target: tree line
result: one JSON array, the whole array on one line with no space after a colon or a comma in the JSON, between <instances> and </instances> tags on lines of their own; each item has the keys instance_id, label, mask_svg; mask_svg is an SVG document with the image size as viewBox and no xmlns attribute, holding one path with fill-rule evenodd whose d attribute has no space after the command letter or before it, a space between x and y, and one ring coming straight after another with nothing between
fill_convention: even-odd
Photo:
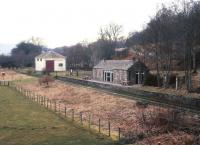
<instances>
[{"instance_id":1,"label":"tree line","mask_svg":"<svg viewBox=\"0 0 200 145\"><path fill-rule=\"evenodd\" d=\"M76 43L78 44L68 47L67 46L63 47L57 48L54 50L66 56L67 60L67 65L69 68L78 69L80 68L85 69L90 69L101 60L104 59L112 59L115 53L115 48L118 47L125 47L125 40L122 36L121 34L123 29L122 26L114 23L111 23L108 25L100 28L97 41L90 43L85 42L81 43Z\"/></svg>"},{"instance_id":2,"label":"tree line","mask_svg":"<svg viewBox=\"0 0 200 145\"><path fill-rule=\"evenodd\" d=\"M10 55L0 55L0 66L3 67L33 67L34 65L34 60L35 56L39 55L42 51L44 47L40 45L32 44L34 43L26 42L25 41L20 43L14 48L13 48Z\"/></svg>"},{"instance_id":3,"label":"tree line","mask_svg":"<svg viewBox=\"0 0 200 145\"><path fill-rule=\"evenodd\" d=\"M100 28L97 41L90 43L78 43L72 46L66 46L53 49L67 57L67 67L76 69L91 68L102 59L112 59L115 54L115 48L123 47L127 47L143 53L144 60L149 57L153 58L156 67L158 86L161 78L161 73L165 73L167 85L169 82L169 75L173 69L172 67L173 61L178 59L184 67L186 80L188 89L191 89L191 75L196 72L196 70L200 61L200 16L200 2L196 1L179 1L178 3L174 3L168 6L163 4L162 6L151 19L143 30L139 32L133 32L126 38L122 36L123 27L120 25L112 23L106 26ZM17 45L12 51L10 56L0 55L0 66L12 66L21 67L34 66L34 57L47 49L41 44L39 39L31 39L30 41L22 42Z\"/></svg>"},{"instance_id":4,"label":"tree line","mask_svg":"<svg viewBox=\"0 0 200 145\"><path fill-rule=\"evenodd\" d=\"M181 60L184 65L185 75L185 80L187 85L187 89L190 90L192 86L192 81L191 79L192 73L196 73L197 66L197 62L199 62L200 50L200 2L194 1L185 2L187 1L181 1L181 2L168 6L162 5L161 8L142 31L133 33L129 37L126 42L126 45L130 47L132 46L136 47L141 46L144 50L144 57L148 55L148 52L153 52L154 56L154 61L156 65L157 78L157 82L160 83L160 77L161 71L165 73L166 77L166 84L170 83L169 82L169 76L172 69L172 63L175 58Z\"/></svg>"},{"instance_id":5,"label":"tree line","mask_svg":"<svg viewBox=\"0 0 200 145\"><path fill-rule=\"evenodd\" d=\"M78 43L72 46L67 46L56 48L53 50L60 53L66 56L67 61L67 66L68 68L79 69L90 69L97 63L102 59L110 59L113 57L115 48L124 46L125 42L121 35L122 30L122 26L114 23L112 23L108 25L99 29L99 35L97 41L90 43ZM21 42L14 48L12 49L11 54L10 56L2 55L0 55L0 66L5 67L33 67L34 65L34 60L35 56L39 55L42 51L47 51L51 49L46 48L41 41L41 39L32 37L30 40Z\"/></svg>"}]
</instances>

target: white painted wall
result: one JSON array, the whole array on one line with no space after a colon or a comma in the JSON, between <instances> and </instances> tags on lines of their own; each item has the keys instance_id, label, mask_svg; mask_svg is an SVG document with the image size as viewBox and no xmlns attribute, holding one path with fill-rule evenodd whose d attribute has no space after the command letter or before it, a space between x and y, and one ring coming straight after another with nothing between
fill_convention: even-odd
<instances>
[{"instance_id":1,"label":"white painted wall","mask_svg":"<svg viewBox=\"0 0 200 145\"><path fill-rule=\"evenodd\" d=\"M43 71L45 68L45 63L44 59L36 58L35 59L35 71Z\"/></svg>"},{"instance_id":2,"label":"white painted wall","mask_svg":"<svg viewBox=\"0 0 200 145\"><path fill-rule=\"evenodd\" d=\"M66 60L64 59L56 59L54 62L54 71L66 71ZM60 63L64 64L62 65L64 66L59 66Z\"/></svg>"},{"instance_id":3,"label":"white painted wall","mask_svg":"<svg viewBox=\"0 0 200 145\"><path fill-rule=\"evenodd\" d=\"M35 58L35 71L43 71L46 67L46 61L49 60L54 60L54 71L66 71L66 62L65 58L45 58L45 59L43 58ZM64 66L59 66L60 63L64 64L62 65ZM39 59L39 61L37 60Z\"/></svg>"}]
</instances>

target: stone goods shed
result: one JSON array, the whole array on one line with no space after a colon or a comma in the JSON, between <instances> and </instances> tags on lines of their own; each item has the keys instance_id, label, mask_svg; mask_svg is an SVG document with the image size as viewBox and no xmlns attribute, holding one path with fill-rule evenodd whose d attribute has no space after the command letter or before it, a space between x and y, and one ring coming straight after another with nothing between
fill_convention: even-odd
<instances>
[{"instance_id":1,"label":"stone goods shed","mask_svg":"<svg viewBox=\"0 0 200 145\"><path fill-rule=\"evenodd\" d=\"M133 84L143 84L144 82L145 77L148 72L148 68L141 62L136 60L101 60L97 65L93 67L93 80L105 82L128 85Z\"/></svg>"}]
</instances>

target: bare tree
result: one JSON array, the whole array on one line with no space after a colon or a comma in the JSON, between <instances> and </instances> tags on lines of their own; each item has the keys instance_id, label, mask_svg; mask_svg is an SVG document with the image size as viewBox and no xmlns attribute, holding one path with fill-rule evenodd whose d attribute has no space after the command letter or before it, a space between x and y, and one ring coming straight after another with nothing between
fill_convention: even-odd
<instances>
[{"instance_id":1,"label":"bare tree","mask_svg":"<svg viewBox=\"0 0 200 145\"><path fill-rule=\"evenodd\" d=\"M114 23L110 23L110 24L104 27L101 27L100 29L99 36L100 34L100 39L105 40L111 41L113 42L117 42L118 40L123 38L121 35L123 27L121 26L123 25L119 25Z\"/></svg>"}]
</instances>

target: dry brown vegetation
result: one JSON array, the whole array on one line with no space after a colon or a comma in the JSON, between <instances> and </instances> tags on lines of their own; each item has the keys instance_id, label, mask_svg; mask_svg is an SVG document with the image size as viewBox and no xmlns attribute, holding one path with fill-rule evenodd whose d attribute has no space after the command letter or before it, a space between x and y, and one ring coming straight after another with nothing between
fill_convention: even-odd
<instances>
[{"instance_id":1,"label":"dry brown vegetation","mask_svg":"<svg viewBox=\"0 0 200 145\"><path fill-rule=\"evenodd\" d=\"M176 90L175 88L163 88L159 87L147 86L142 86L144 87L140 87L136 88L139 89L152 92L164 93L169 94L181 95L189 97L198 98L200 98L200 94L198 93L190 93L185 89Z\"/></svg>"},{"instance_id":2,"label":"dry brown vegetation","mask_svg":"<svg viewBox=\"0 0 200 145\"><path fill-rule=\"evenodd\" d=\"M0 74L4 72L5 74L4 78L1 74L0 79L0 80L13 81L18 81L31 78L31 77L26 75L17 73L13 71L4 69L0 69Z\"/></svg>"},{"instance_id":3,"label":"dry brown vegetation","mask_svg":"<svg viewBox=\"0 0 200 145\"><path fill-rule=\"evenodd\" d=\"M44 76L40 78L39 77L38 83L39 81L39 85L41 85L45 84L47 88L48 86L49 88L49 84L55 81L54 80L51 76L50 76L46 75Z\"/></svg>"},{"instance_id":4,"label":"dry brown vegetation","mask_svg":"<svg viewBox=\"0 0 200 145\"><path fill-rule=\"evenodd\" d=\"M136 142L141 144L150 145L156 144L159 142L164 145L170 145L195 144L199 139L198 135L200 131L200 120L198 115L193 115L189 113L184 113L175 111L172 109L168 109L150 105L141 103L137 103L136 101L124 98L111 94L90 88L70 84L66 84L59 81L55 81L51 83L48 88L43 85L39 85L38 80L32 80L32 83L24 81L18 82L17 81L17 85L34 92L40 95L45 96L51 99L61 103L61 107L67 106L68 109L74 109L76 113L82 113L84 120L88 119L88 115L92 113L92 123L96 125L100 117L102 121L102 127L107 129L107 122L110 121L112 131L117 131L119 126L122 130L122 134L127 139L122 141L125 143L134 143ZM6 74L14 73L17 77L22 75L11 72Z\"/></svg>"}]
</instances>

